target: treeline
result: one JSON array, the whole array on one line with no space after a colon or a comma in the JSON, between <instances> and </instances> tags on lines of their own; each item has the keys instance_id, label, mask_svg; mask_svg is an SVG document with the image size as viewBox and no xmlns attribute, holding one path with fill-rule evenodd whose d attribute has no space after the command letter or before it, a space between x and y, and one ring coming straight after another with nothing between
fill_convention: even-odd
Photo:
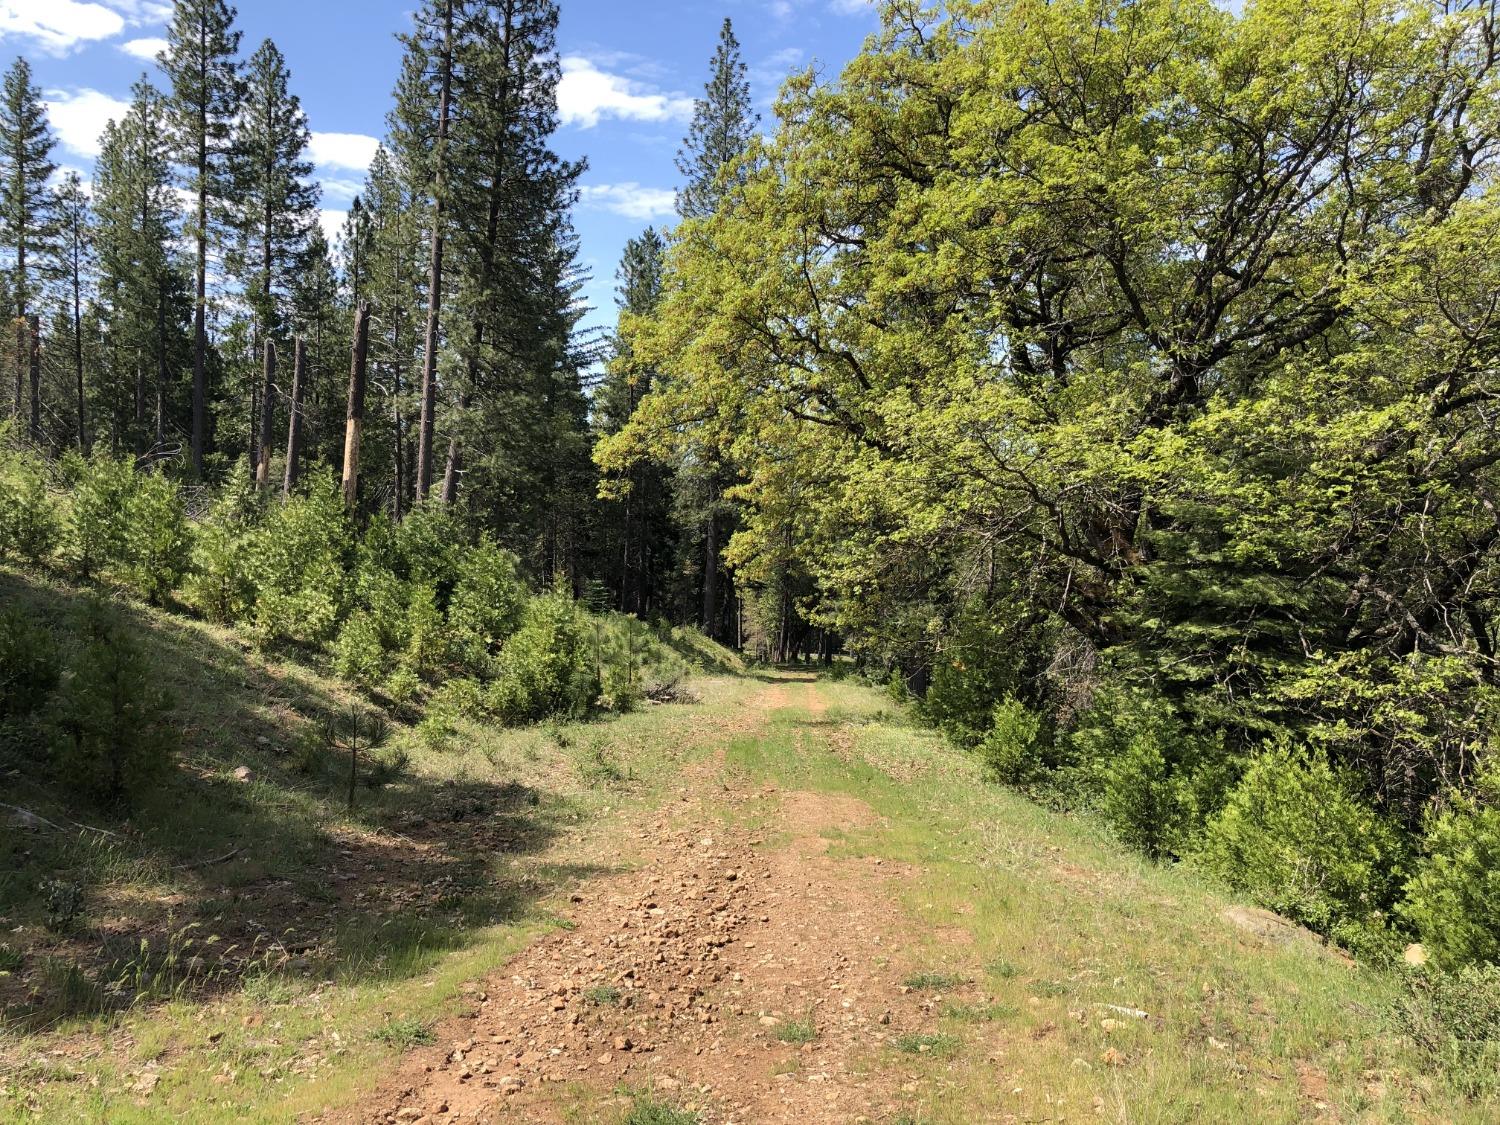
<instances>
[{"instance_id":1,"label":"treeline","mask_svg":"<svg viewBox=\"0 0 1500 1125\"><path fill-rule=\"evenodd\" d=\"M583 273L570 217L584 165L557 156L558 8L552 0L423 0L412 17L383 142L333 244L319 225L320 192L309 157L311 134L284 57L269 39L244 58L234 10L221 0L176 0L159 69L134 85L129 111L105 129L91 183L58 174L44 102L24 58L8 70L0 103L0 301L15 329L0 334L0 365L13 374L13 435L46 456L103 450L192 485L219 486L244 464L262 492L291 495L300 479L320 467L351 476L352 504L362 518L381 513L398 520L429 497L461 511L544 581L563 572L577 591L602 585L619 607L652 619L702 623L725 640L741 636L740 606L720 556L732 525L725 471L713 465L644 475L635 500L601 503L590 451L600 431L620 426L642 389L611 385L593 403L590 372L613 352L613 341L581 331ZM685 208L711 209L720 168L746 148L754 122L737 46L727 22L714 74L682 151ZM662 237L649 231L622 263L621 305L640 308L659 278ZM351 448L351 359L361 307L369 310L358 396L358 441Z\"/></svg>"},{"instance_id":2,"label":"treeline","mask_svg":"<svg viewBox=\"0 0 1500 1125\"><path fill-rule=\"evenodd\" d=\"M386 138L334 247L318 225L319 188L310 180L309 127L283 56L269 39L242 60L234 10L219 0L179 0L159 60L164 86L143 75L124 118L108 124L90 187L71 176L53 188L52 134L25 60L10 69L0 116L8 304L14 311L15 414L37 448L131 453L192 481L221 482L237 462L248 462L261 488L286 488L314 465L343 466L354 311L366 302L372 311L357 505L399 515L433 491L452 504L463 483L467 505L540 570L583 574L593 490L584 370L593 356L578 336L580 271L569 216L582 166L561 160L549 147L557 119L556 5L435 0L419 6L408 34Z\"/></svg>"},{"instance_id":3,"label":"treeline","mask_svg":"<svg viewBox=\"0 0 1500 1125\"><path fill-rule=\"evenodd\" d=\"M883 6L883 30L833 83L807 72L784 88L773 136L752 141L712 208L677 228L654 302L625 316L622 364L649 390L597 454L622 494L651 496L653 464L689 464L730 481L737 522L727 551L740 577L842 634L867 667L892 676L947 733L982 753L1000 779L1099 814L1150 855L1201 862L1267 905L1359 949L1384 954L1417 936L1442 964L1500 960L1497 615L1500 611L1500 321L1500 200L1495 187L1497 18L1489 3L1258 0L1236 15L1207 0L985 0L932 7L897 0Z\"/></svg>"}]
</instances>

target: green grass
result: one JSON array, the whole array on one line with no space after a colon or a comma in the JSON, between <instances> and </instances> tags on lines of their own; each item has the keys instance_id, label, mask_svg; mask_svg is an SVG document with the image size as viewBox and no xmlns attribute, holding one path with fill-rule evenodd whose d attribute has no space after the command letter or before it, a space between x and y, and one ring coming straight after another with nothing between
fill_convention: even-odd
<instances>
[{"instance_id":1,"label":"green grass","mask_svg":"<svg viewBox=\"0 0 1500 1125\"><path fill-rule=\"evenodd\" d=\"M922 971L905 978L904 986L915 991L930 991L949 990L964 984L964 979L960 976L950 973L934 971Z\"/></svg>"},{"instance_id":2,"label":"green grass","mask_svg":"<svg viewBox=\"0 0 1500 1125\"><path fill-rule=\"evenodd\" d=\"M374 1040L400 1050L406 1050L417 1046L430 1045L436 1041L436 1037L431 1027L426 1022L410 1018L398 1018L387 1021L371 1035Z\"/></svg>"},{"instance_id":3,"label":"green grass","mask_svg":"<svg viewBox=\"0 0 1500 1125\"><path fill-rule=\"evenodd\" d=\"M682 1109L669 1102L661 1100L652 1094L637 1094L628 1113L624 1118L623 1125L698 1125L701 1119L697 1113Z\"/></svg>"},{"instance_id":4,"label":"green grass","mask_svg":"<svg viewBox=\"0 0 1500 1125\"><path fill-rule=\"evenodd\" d=\"M621 1002L623 995L619 988L608 985L589 987L584 992L584 997L588 1002L598 1006L615 1006Z\"/></svg>"},{"instance_id":5,"label":"green grass","mask_svg":"<svg viewBox=\"0 0 1500 1125\"><path fill-rule=\"evenodd\" d=\"M962 1042L955 1036L943 1034L917 1033L907 1033L896 1037L892 1042L896 1050L909 1054L927 1054L937 1057L946 1057L956 1053Z\"/></svg>"},{"instance_id":6,"label":"green grass","mask_svg":"<svg viewBox=\"0 0 1500 1125\"><path fill-rule=\"evenodd\" d=\"M785 1021L776 1028L776 1037L779 1041L790 1044L801 1045L812 1042L818 1038L818 1029L810 1017L806 1019Z\"/></svg>"}]
</instances>

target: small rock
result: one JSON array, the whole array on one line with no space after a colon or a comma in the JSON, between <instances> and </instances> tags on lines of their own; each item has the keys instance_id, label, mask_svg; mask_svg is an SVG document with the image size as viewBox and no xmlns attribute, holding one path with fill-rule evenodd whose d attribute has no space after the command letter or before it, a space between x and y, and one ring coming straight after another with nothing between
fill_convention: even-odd
<instances>
[{"instance_id":1,"label":"small rock","mask_svg":"<svg viewBox=\"0 0 1500 1125\"><path fill-rule=\"evenodd\" d=\"M252 779L253 775L252 770L246 766L240 766L233 771L233 776L235 780L241 783L247 783Z\"/></svg>"}]
</instances>

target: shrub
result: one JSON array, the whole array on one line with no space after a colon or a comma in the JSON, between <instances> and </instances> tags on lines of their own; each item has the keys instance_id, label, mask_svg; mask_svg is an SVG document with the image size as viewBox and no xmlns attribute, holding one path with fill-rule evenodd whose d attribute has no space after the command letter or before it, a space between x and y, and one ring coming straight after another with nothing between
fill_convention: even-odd
<instances>
[{"instance_id":1,"label":"shrub","mask_svg":"<svg viewBox=\"0 0 1500 1125\"><path fill-rule=\"evenodd\" d=\"M191 545L185 511L179 487L159 473L134 474L125 517L124 556L119 560L122 579L155 604L160 604L180 584L190 565Z\"/></svg>"},{"instance_id":2,"label":"shrub","mask_svg":"<svg viewBox=\"0 0 1500 1125\"><path fill-rule=\"evenodd\" d=\"M215 504L208 517L196 527L193 540L192 563L185 585L186 600L209 620L219 624L232 624L244 618L253 604L255 593L250 571L249 542L258 514L253 498L231 485L231 490Z\"/></svg>"},{"instance_id":3,"label":"shrub","mask_svg":"<svg viewBox=\"0 0 1500 1125\"><path fill-rule=\"evenodd\" d=\"M920 713L957 744L969 749L978 746L990 729L997 701L1016 697L1035 706L1035 686L1044 682L1039 656L1042 640L1039 628L1026 620L1014 619L999 606L974 600L958 615L934 660L929 684L919 706Z\"/></svg>"},{"instance_id":4,"label":"shrub","mask_svg":"<svg viewBox=\"0 0 1500 1125\"><path fill-rule=\"evenodd\" d=\"M1231 794L1224 808L1207 826L1198 856L1199 862L1235 888L1249 893L1259 904L1318 931L1357 947L1379 940L1383 928L1382 913L1388 907L1408 861L1402 836L1359 798L1349 779L1333 770L1325 760L1277 746L1261 752Z\"/></svg>"},{"instance_id":5,"label":"shrub","mask_svg":"<svg viewBox=\"0 0 1500 1125\"><path fill-rule=\"evenodd\" d=\"M1440 1071L1464 1093L1474 1098L1494 1091L1500 1083L1500 965L1466 966L1452 973L1427 968L1410 973L1410 993L1398 1011L1403 1028L1435 1069Z\"/></svg>"},{"instance_id":6,"label":"shrub","mask_svg":"<svg viewBox=\"0 0 1500 1125\"><path fill-rule=\"evenodd\" d=\"M0 551L38 565L50 556L59 542L61 528L54 499L48 492L45 479L35 462L23 455L3 452L5 433L0 429Z\"/></svg>"},{"instance_id":7,"label":"shrub","mask_svg":"<svg viewBox=\"0 0 1500 1125\"><path fill-rule=\"evenodd\" d=\"M127 519L136 472L130 460L113 458L100 451L92 458L76 465L77 480L72 493L69 535L72 561L82 576L91 577L127 557Z\"/></svg>"},{"instance_id":8,"label":"shrub","mask_svg":"<svg viewBox=\"0 0 1500 1125\"><path fill-rule=\"evenodd\" d=\"M587 707L593 696L595 687L588 663L588 652L582 618L575 604L565 591L560 588L531 600L521 626L505 646L500 656L500 676L489 692L490 709L508 722L530 722L555 714L576 714Z\"/></svg>"},{"instance_id":9,"label":"shrub","mask_svg":"<svg viewBox=\"0 0 1500 1125\"><path fill-rule=\"evenodd\" d=\"M527 598L527 591L519 575L515 557L485 538L463 557L448 613L454 644L466 668L479 676L491 672L492 658L519 627Z\"/></svg>"},{"instance_id":10,"label":"shrub","mask_svg":"<svg viewBox=\"0 0 1500 1125\"><path fill-rule=\"evenodd\" d=\"M401 661L420 677L435 677L447 661L447 626L437 604L437 592L431 585L413 584L410 591L405 630L407 640Z\"/></svg>"},{"instance_id":11,"label":"shrub","mask_svg":"<svg viewBox=\"0 0 1500 1125\"><path fill-rule=\"evenodd\" d=\"M154 670L115 610L100 602L91 603L84 614L84 646L71 668L57 703L55 749L62 776L78 791L111 803L127 802L144 784L162 772L170 760L173 739L166 719L170 704L167 694L154 681Z\"/></svg>"},{"instance_id":12,"label":"shrub","mask_svg":"<svg viewBox=\"0 0 1500 1125\"><path fill-rule=\"evenodd\" d=\"M339 676L368 690L375 690L388 674L390 662L378 628L372 616L367 611L357 611L346 620L334 645L334 667Z\"/></svg>"},{"instance_id":13,"label":"shrub","mask_svg":"<svg viewBox=\"0 0 1500 1125\"><path fill-rule=\"evenodd\" d=\"M30 624L18 611L0 611L0 719L30 714L40 708L59 681L60 664L51 633Z\"/></svg>"},{"instance_id":14,"label":"shrub","mask_svg":"<svg viewBox=\"0 0 1500 1125\"><path fill-rule=\"evenodd\" d=\"M1042 717L1010 695L993 708L990 729L979 744L978 751L987 773L996 781L1018 786L1034 778L1042 766Z\"/></svg>"},{"instance_id":15,"label":"shrub","mask_svg":"<svg viewBox=\"0 0 1500 1125\"><path fill-rule=\"evenodd\" d=\"M1093 706L1068 741L1080 765L1076 772L1099 812L1123 841L1155 858L1183 854L1191 848L1208 820L1220 809L1235 778L1233 766L1220 738L1201 735L1187 727L1166 702L1144 691L1107 687L1097 693Z\"/></svg>"},{"instance_id":16,"label":"shrub","mask_svg":"<svg viewBox=\"0 0 1500 1125\"><path fill-rule=\"evenodd\" d=\"M254 641L262 645L289 642L319 646L333 636L344 602L347 558L351 544L351 533L341 496L326 473L311 478L302 492L272 510L249 539L249 572L256 594L251 630Z\"/></svg>"},{"instance_id":17,"label":"shrub","mask_svg":"<svg viewBox=\"0 0 1500 1125\"><path fill-rule=\"evenodd\" d=\"M152 601L160 603L181 581L191 562L191 541L179 487L158 472L137 472L131 460L100 453L78 465L78 480L72 495L71 542L73 563L85 578L107 571Z\"/></svg>"},{"instance_id":18,"label":"shrub","mask_svg":"<svg viewBox=\"0 0 1500 1125\"><path fill-rule=\"evenodd\" d=\"M1500 962L1500 771L1492 763L1480 774L1473 793L1455 797L1450 806L1430 823L1422 847L1423 854L1413 879L1407 884L1402 913L1414 925L1425 947L1442 967L1453 968L1469 962Z\"/></svg>"}]
</instances>

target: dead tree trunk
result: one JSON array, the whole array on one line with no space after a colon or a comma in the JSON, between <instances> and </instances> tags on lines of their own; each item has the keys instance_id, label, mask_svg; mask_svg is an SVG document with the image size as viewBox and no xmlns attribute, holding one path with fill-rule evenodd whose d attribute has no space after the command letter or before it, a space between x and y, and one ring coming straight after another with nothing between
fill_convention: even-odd
<instances>
[{"instance_id":1,"label":"dead tree trunk","mask_svg":"<svg viewBox=\"0 0 1500 1125\"><path fill-rule=\"evenodd\" d=\"M294 344L294 367L283 491L283 499L289 498L298 480L302 448L303 402L305 394L307 354L305 340L299 335Z\"/></svg>"},{"instance_id":2,"label":"dead tree trunk","mask_svg":"<svg viewBox=\"0 0 1500 1125\"><path fill-rule=\"evenodd\" d=\"M360 443L364 408L370 317L369 302L361 301L356 312L349 387L343 472L343 491L346 508L352 512L357 505Z\"/></svg>"},{"instance_id":3,"label":"dead tree trunk","mask_svg":"<svg viewBox=\"0 0 1500 1125\"><path fill-rule=\"evenodd\" d=\"M260 395L258 454L255 477L258 490L266 490L270 483L270 469L274 436L274 392L277 356L275 342L268 337L264 344L263 376Z\"/></svg>"},{"instance_id":4,"label":"dead tree trunk","mask_svg":"<svg viewBox=\"0 0 1500 1125\"><path fill-rule=\"evenodd\" d=\"M433 180L433 210L429 278L428 309L421 390L421 404L416 481L416 498L420 501L429 495L433 470L436 393L437 353L440 337L443 277L446 152L450 126L452 83L454 59L454 0L448 0L444 5L444 37L441 67L441 87Z\"/></svg>"}]
</instances>

